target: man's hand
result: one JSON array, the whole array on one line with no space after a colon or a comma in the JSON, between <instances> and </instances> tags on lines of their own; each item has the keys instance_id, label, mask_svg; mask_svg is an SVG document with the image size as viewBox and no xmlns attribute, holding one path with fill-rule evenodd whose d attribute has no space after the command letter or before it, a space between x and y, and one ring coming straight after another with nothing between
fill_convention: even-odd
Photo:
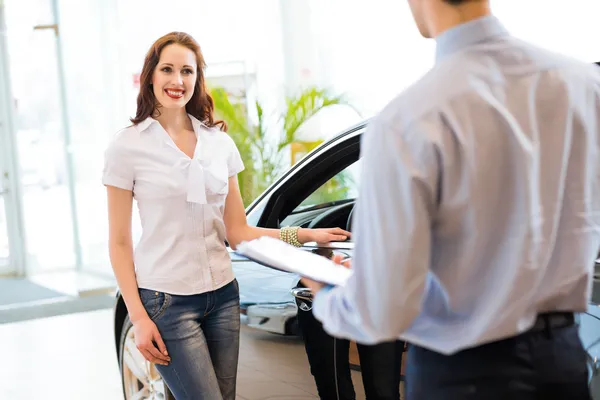
<instances>
[{"instance_id":1,"label":"man's hand","mask_svg":"<svg viewBox=\"0 0 600 400\"><path fill-rule=\"evenodd\" d=\"M325 284L318 282L308 278L302 278L301 283L312 291L313 297L321 290L326 286ZM347 268L351 270L351 262L349 258L344 261L344 257L341 255L336 255L331 259L336 263L342 265Z\"/></svg>"},{"instance_id":2,"label":"man's hand","mask_svg":"<svg viewBox=\"0 0 600 400\"><path fill-rule=\"evenodd\" d=\"M350 257L345 257L341 255L336 255L331 259L337 264L339 264L349 269L351 269L351 261Z\"/></svg>"}]
</instances>

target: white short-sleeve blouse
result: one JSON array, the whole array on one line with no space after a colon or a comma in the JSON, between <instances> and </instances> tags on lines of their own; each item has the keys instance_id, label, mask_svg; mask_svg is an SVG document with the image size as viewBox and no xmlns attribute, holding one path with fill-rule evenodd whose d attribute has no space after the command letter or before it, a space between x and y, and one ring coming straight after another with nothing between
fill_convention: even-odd
<instances>
[{"instance_id":1,"label":"white short-sleeve blouse","mask_svg":"<svg viewBox=\"0 0 600 400\"><path fill-rule=\"evenodd\" d=\"M138 287L179 295L197 294L218 289L234 279L230 258L225 245L225 227L223 219L225 200L228 193L228 178L241 172L244 168L239 152L229 135L217 129L207 127L194 117L190 116L197 138L197 145L192 159L179 149L157 120L149 118L116 134L105 152L105 165L103 173L103 184L132 191L138 206L142 228L142 236L135 250L134 258Z\"/></svg>"}]
</instances>

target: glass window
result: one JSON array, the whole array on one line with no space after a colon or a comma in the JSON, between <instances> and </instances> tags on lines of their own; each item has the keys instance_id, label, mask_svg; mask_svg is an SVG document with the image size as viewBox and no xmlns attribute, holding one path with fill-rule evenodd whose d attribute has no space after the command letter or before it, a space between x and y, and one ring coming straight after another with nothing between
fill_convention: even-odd
<instances>
[{"instance_id":1,"label":"glass window","mask_svg":"<svg viewBox=\"0 0 600 400\"><path fill-rule=\"evenodd\" d=\"M332 203L345 200L354 199L358 196L358 189L361 160L360 159L337 174L326 182L310 195L297 207L295 211L300 211L300 210L316 206L321 204Z\"/></svg>"},{"instance_id":2,"label":"glass window","mask_svg":"<svg viewBox=\"0 0 600 400\"><path fill-rule=\"evenodd\" d=\"M9 260L10 252L8 238L8 228L7 223L5 217L5 209L4 200L0 192L0 273L3 272L3 268L9 267L10 259ZM0 186L0 191L3 189Z\"/></svg>"},{"instance_id":3,"label":"glass window","mask_svg":"<svg viewBox=\"0 0 600 400\"><path fill-rule=\"evenodd\" d=\"M59 62L57 50L56 32L52 27L54 14L49 0L9 1L6 6L7 48L13 99L14 138L20 173L20 183L22 190L22 206L25 229L25 240L27 251L27 265L29 274L74 268L76 256L74 243L76 239L72 211L66 159L65 134L66 125L63 116ZM33 61L32 56L37 60L44 60L41 64Z\"/></svg>"}]
</instances>

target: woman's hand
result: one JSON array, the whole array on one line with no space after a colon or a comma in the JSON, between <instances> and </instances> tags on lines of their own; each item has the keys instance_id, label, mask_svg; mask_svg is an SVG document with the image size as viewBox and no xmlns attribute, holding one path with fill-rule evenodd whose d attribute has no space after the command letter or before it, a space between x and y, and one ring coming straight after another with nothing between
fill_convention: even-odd
<instances>
[{"instance_id":1,"label":"woman's hand","mask_svg":"<svg viewBox=\"0 0 600 400\"><path fill-rule=\"evenodd\" d=\"M168 355L167 349L155 324L150 318L146 318L134 323L135 341L137 349L141 352L145 359L155 364L168 365L171 359Z\"/></svg>"},{"instance_id":2,"label":"woman's hand","mask_svg":"<svg viewBox=\"0 0 600 400\"><path fill-rule=\"evenodd\" d=\"M344 241L351 237L351 233L340 228L311 229L302 228L298 230L298 240L302 243L310 242L325 243L336 241Z\"/></svg>"}]
</instances>

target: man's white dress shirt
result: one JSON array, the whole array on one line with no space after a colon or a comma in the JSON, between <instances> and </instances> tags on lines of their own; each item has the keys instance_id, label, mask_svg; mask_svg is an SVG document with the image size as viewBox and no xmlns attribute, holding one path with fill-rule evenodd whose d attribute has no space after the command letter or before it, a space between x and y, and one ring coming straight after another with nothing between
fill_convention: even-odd
<instances>
[{"instance_id":1,"label":"man's white dress shirt","mask_svg":"<svg viewBox=\"0 0 600 400\"><path fill-rule=\"evenodd\" d=\"M369 343L401 338L425 348L446 354L520 334L531 327L538 313L553 311L585 311L590 296L593 266L600 247L600 68L565 57L513 38L495 17L486 17L452 28L438 36L436 64L424 77L390 103L370 125L362 140L363 171L354 227L355 251L353 265L355 273L346 286L317 294L312 310L330 334Z\"/></svg>"}]
</instances>

